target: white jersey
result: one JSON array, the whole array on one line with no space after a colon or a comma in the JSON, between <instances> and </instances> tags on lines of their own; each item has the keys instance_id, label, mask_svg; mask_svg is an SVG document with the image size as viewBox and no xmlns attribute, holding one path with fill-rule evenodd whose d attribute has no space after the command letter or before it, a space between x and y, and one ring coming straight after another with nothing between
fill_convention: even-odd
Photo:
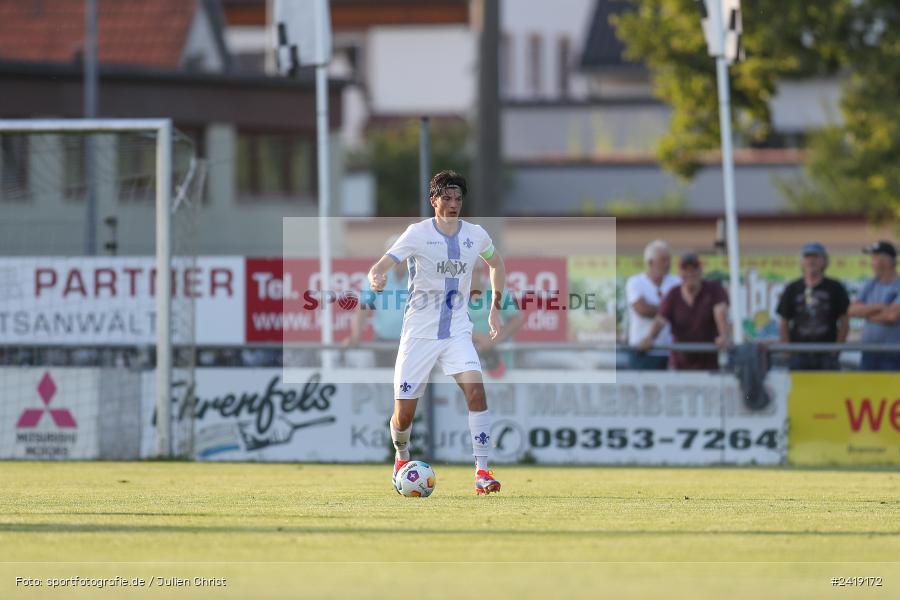
<instances>
[{"instance_id":1,"label":"white jersey","mask_svg":"<svg viewBox=\"0 0 900 600\"><path fill-rule=\"evenodd\" d=\"M644 271L632 276L626 282L626 300L628 308L628 345L637 346L646 336L650 332L654 319L641 316L632 306L641 298L648 304L658 308L662 301L671 289L681 284L681 279L677 276L667 273L658 287ZM655 340L655 344L672 344L671 326L667 324L659 333Z\"/></svg>"},{"instance_id":2,"label":"white jersey","mask_svg":"<svg viewBox=\"0 0 900 600\"><path fill-rule=\"evenodd\" d=\"M409 273L409 296L404 317L402 338L444 339L464 334L471 336L472 324L468 311L472 272L478 260L490 258L494 253L491 238L482 227L459 219L457 233L449 236L438 230L436 220L431 218L409 226L386 254L397 262L408 259Z\"/></svg>"}]
</instances>

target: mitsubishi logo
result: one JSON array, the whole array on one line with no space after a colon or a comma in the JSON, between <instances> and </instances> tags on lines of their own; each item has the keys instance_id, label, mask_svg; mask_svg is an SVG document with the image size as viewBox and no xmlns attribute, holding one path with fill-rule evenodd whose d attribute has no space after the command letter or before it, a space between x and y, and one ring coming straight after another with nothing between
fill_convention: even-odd
<instances>
[{"instance_id":1,"label":"mitsubishi logo","mask_svg":"<svg viewBox=\"0 0 900 600\"><path fill-rule=\"evenodd\" d=\"M36 428L44 414L48 412L57 428L77 428L76 420L68 409L50 409L49 406L51 401L57 390L57 388L49 372L45 372L37 387L38 393L44 404L44 408L39 408L25 409L20 416L16 426L18 428Z\"/></svg>"}]
</instances>

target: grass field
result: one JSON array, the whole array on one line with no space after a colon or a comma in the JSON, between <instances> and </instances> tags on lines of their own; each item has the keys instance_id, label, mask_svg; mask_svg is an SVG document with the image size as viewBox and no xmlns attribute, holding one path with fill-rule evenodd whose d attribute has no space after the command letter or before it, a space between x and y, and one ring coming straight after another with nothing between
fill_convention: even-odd
<instances>
[{"instance_id":1,"label":"grass field","mask_svg":"<svg viewBox=\"0 0 900 600\"><path fill-rule=\"evenodd\" d=\"M580 468L498 467L505 491L485 498L473 495L470 468L437 466L438 487L431 499L401 499L389 486L389 466L365 466L149 463L56 463L0 462L0 598L98 597L321 598L489 597L746 598L900 597L900 472L894 471L843 471L731 468ZM81 577L226 578L228 587L48 588L48 578ZM882 587L831 588L830 577L882 576ZM18 576L41 578L42 587L16 586Z\"/></svg>"}]
</instances>

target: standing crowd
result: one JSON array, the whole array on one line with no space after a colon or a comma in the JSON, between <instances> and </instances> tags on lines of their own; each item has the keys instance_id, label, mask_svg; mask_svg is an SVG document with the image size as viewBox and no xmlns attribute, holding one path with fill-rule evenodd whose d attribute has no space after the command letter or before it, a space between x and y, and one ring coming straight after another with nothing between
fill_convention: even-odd
<instances>
[{"instance_id":1,"label":"standing crowd","mask_svg":"<svg viewBox=\"0 0 900 600\"><path fill-rule=\"evenodd\" d=\"M704 279L702 263L696 254L690 253L681 256L678 262L679 272L677 276L670 273L672 260L669 246L663 240L655 240L646 246L644 254L645 270L629 278L626 285L627 319L627 341L629 348L629 368L641 370L671 369L686 370L716 370L719 366L718 353L672 351L665 349L667 345L692 342L713 343L722 350L730 343L730 325L728 321L729 297L719 281ZM828 252L822 244L810 241L801 248L801 277L787 284L779 299L776 312L779 317L779 341L785 343L842 343L847 341L851 317L865 319L861 342L868 344L900 344L900 276L897 271L897 252L894 244L880 240L862 250L871 257L872 278L866 281L856 298L851 299L844 284L825 275L830 261ZM792 370L840 370L839 352L815 352L790 352L788 367ZM900 371L900 352L869 351L862 352L860 368L867 371Z\"/></svg>"}]
</instances>

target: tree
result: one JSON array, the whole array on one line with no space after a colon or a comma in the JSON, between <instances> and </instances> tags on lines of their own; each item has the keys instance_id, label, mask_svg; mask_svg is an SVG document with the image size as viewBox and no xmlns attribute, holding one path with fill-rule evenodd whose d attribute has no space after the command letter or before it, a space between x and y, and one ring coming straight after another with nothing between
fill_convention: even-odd
<instances>
[{"instance_id":1,"label":"tree","mask_svg":"<svg viewBox=\"0 0 900 600\"><path fill-rule=\"evenodd\" d=\"M734 130L744 144L764 143L773 134L769 103L779 80L820 75L846 74L840 110L844 121L811 134L807 150L807 180L787 182L781 187L797 207L824 210L863 210L875 220L900 219L900 69L900 7L895 0L817 0L813 2L774 0L743 0L743 43L747 58L731 67ZM707 53L696 0L631 0L635 9L613 18L617 33L626 45L626 58L644 62L651 71L655 94L673 108L670 129L660 142L658 152L664 167L688 179L699 170L702 153L719 148L718 111L714 63Z\"/></svg>"},{"instance_id":2,"label":"tree","mask_svg":"<svg viewBox=\"0 0 900 600\"><path fill-rule=\"evenodd\" d=\"M700 14L696 0L632 0L636 9L612 18L618 35L626 45L626 58L643 62L650 68L655 94L671 106L672 114L669 132L660 140L659 155L665 167L686 178L692 177L700 168L702 154L719 147L718 106L714 60L708 55L700 24ZM814 2L785 2L781 0L745 1L744 34L741 39L748 58L732 67L731 76L734 129L737 135L752 143L764 142L772 133L770 102L778 79L833 72L842 62L842 49L837 42L846 23L845 16L853 0L818 0Z\"/></svg>"},{"instance_id":3,"label":"tree","mask_svg":"<svg viewBox=\"0 0 900 600\"><path fill-rule=\"evenodd\" d=\"M803 210L817 212L863 212L876 222L900 222L900 7L895 0L868 0L859 3L854 15L854 30L848 54L849 77L845 81L840 105L844 123L830 126L814 134L810 139L807 166L810 182L789 184L782 187L795 206Z\"/></svg>"},{"instance_id":4,"label":"tree","mask_svg":"<svg viewBox=\"0 0 900 600\"><path fill-rule=\"evenodd\" d=\"M350 167L370 169L376 177L376 200L378 216L418 216L420 203L419 158L419 121L412 119L397 126L375 130L368 135L364 149L359 153L349 158ZM464 122L430 122L430 160L433 173L444 169L456 170L469 177L472 162L468 149L468 127Z\"/></svg>"}]
</instances>

